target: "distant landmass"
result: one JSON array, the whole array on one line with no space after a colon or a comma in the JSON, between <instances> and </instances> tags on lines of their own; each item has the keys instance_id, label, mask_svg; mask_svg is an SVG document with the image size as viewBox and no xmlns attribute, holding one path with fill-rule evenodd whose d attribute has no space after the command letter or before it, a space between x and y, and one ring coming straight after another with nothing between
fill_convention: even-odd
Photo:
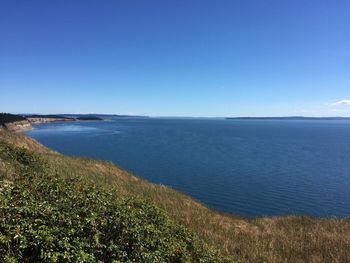
<instances>
[{"instance_id":1,"label":"distant landmass","mask_svg":"<svg viewBox=\"0 0 350 263\"><path fill-rule=\"evenodd\" d=\"M20 121L26 121L27 119L25 117L17 115L6 113L0 113L0 126L6 124L6 123L10 123Z\"/></svg>"},{"instance_id":2,"label":"distant landmass","mask_svg":"<svg viewBox=\"0 0 350 263\"><path fill-rule=\"evenodd\" d=\"M0 113L0 131L6 129L4 130L15 131L21 131L28 130L32 129L31 122L30 124L29 120L22 116L8 113Z\"/></svg>"},{"instance_id":3,"label":"distant landmass","mask_svg":"<svg viewBox=\"0 0 350 263\"><path fill-rule=\"evenodd\" d=\"M95 116L82 116L80 117L76 117L76 120L87 120L85 121L89 120L93 121L98 120L103 120L102 118Z\"/></svg>"},{"instance_id":4,"label":"distant landmass","mask_svg":"<svg viewBox=\"0 0 350 263\"><path fill-rule=\"evenodd\" d=\"M49 119L59 119L70 120L74 120L74 118L69 117L61 115L51 115L53 114L46 115L34 114L30 114L28 115L21 115L25 118L30 119L44 119L42 118Z\"/></svg>"},{"instance_id":5,"label":"distant landmass","mask_svg":"<svg viewBox=\"0 0 350 263\"><path fill-rule=\"evenodd\" d=\"M82 117L98 117L103 119L106 118L148 118L148 116L136 115L127 115L109 114L60 114L60 116L71 117L75 118Z\"/></svg>"},{"instance_id":6,"label":"distant landmass","mask_svg":"<svg viewBox=\"0 0 350 263\"><path fill-rule=\"evenodd\" d=\"M47 115L31 114L24 114L18 115L7 113L0 113L0 130L5 129L11 131L24 131L33 129L32 124L37 124L57 122L63 122L86 121L103 121L104 119L99 116L89 115L70 116L66 115L55 115L51 114Z\"/></svg>"},{"instance_id":7,"label":"distant landmass","mask_svg":"<svg viewBox=\"0 0 350 263\"><path fill-rule=\"evenodd\" d=\"M132 115L103 114L42 114L20 114L0 113L0 130L5 129L11 131L24 131L33 129L32 124L37 124L57 122L63 122L86 121L102 121L107 119L116 118L148 118L148 116Z\"/></svg>"},{"instance_id":8,"label":"distant landmass","mask_svg":"<svg viewBox=\"0 0 350 263\"><path fill-rule=\"evenodd\" d=\"M239 120L349 120L350 118L350 117L313 117L295 116L288 116L284 117L230 117L224 118L230 120L234 119Z\"/></svg>"}]
</instances>

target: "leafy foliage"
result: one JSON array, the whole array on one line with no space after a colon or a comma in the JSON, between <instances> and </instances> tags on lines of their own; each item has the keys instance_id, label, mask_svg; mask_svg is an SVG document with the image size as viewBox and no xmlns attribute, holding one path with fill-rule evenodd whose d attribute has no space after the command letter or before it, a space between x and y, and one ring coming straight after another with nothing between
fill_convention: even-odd
<instances>
[{"instance_id":1,"label":"leafy foliage","mask_svg":"<svg viewBox=\"0 0 350 263\"><path fill-rule=\"evenodd\" d=\"M81 180L72 176L60 177L39 155L24 149L15 147L0 140L0 162L11 165L16 174L11 181L5 180L4 176L0 175L1 182L0 191L0 262L7 262L219 262L218 256L187 230L174 223L158 208L141 200L131 199L118 199L116 194L88 184L82 184Z\"/></svg>"}]
</instances>

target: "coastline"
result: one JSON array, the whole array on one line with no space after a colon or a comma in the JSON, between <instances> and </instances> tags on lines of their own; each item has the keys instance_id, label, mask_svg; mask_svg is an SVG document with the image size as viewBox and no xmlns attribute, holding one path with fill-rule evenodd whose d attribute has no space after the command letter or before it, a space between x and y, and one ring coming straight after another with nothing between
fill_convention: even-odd
<instances>
[{"instance_id":1,"label":"coastline","mask_svg":"<svg viewBox=\"0 0 350 263\"><path fill-rule=\"evenodd\" d=\"M12 132L23 132L28 131L33 129L32 125L31 124L28 120L24 120L22 121L17 121L9 123L6 123L2 126L1 127L2 129L6 129Z\"/></svg>"},{"instance_id":2,"label":"coastline","mask_svg":"<svg viewBox=\"0 0 350 263\"><path fill-rule=\"evenodd\" d=\"M11 122L10 123L6 123L2 126L0 126L0 130L2 129L6 129L12 132L16 132L20 133L28 131L35 129L33 125L45 124L54 123L77 122L81 122L102 121L109 121L104 119L96 120L83 119L65 118L27 118L27 120Z\"/></svg>"}]
</instances>

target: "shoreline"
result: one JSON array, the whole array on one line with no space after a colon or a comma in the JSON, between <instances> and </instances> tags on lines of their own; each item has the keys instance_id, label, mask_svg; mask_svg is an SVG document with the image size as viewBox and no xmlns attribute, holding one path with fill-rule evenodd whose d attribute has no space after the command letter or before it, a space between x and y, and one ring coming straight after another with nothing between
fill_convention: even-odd
<instances>
[{"instance_id":1,"label":"shoreline","mask_svg":"<svg viewBox=\"0 0 350 263\"><path fill-rule=\"evenodd\" d=\"M91 120L85 119L87 120L80 119L54 118L27 118L27 120L11 122L9 123L5 123L4 125L0 126L0 130L2 129L6 129L10 131L11 132L22 133L36 129L32 126L35 125L45 124L56 123L77 122L92 122L109 121L104 119L98 120Z\"/></svg>"}]
</instances>

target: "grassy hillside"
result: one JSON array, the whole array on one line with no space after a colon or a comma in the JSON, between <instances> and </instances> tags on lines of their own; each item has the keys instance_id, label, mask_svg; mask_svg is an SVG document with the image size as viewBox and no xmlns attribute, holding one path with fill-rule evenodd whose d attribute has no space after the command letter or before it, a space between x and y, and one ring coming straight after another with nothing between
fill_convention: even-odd
<instances>
[{"instance_id":1,"label":"grassy hillside","mask_svg":"<svg viewBox=\"0 0 350 263\"><path fill-rule=\"evenodd\" d=\"M320 219L298 216L263 218L248 220L215 212L196 202L189 197L164 186L151 184L120 169L110 163L88 159L67 157L49 150L26 136L2 131L0 135L0 179L2 180L0 194L0 255L7 256L8 262L18 257L18 262L33 261L30 256L35 256L45 262L55 261L60 262L68 260L86 262L107 261L113 258L120 261L134 260L138 262L218 262L222 261L251 262L350 262L350 220Z\"/></svg>"}]
</instances>

